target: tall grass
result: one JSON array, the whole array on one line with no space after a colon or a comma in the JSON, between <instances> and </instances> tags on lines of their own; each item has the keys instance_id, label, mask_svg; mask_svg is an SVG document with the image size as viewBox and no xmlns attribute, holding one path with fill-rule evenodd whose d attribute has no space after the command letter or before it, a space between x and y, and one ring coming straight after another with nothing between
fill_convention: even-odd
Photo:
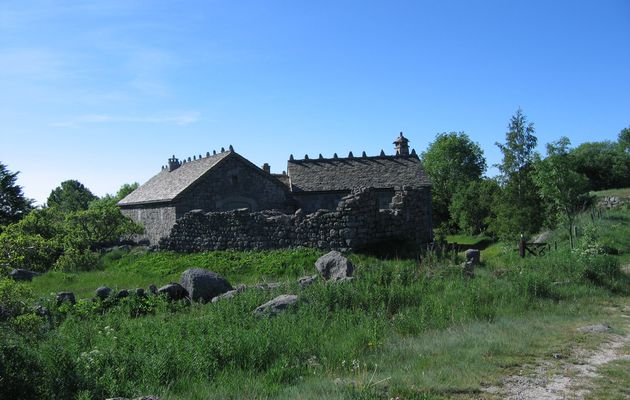
<instances>
[{"instance_id":1,"label":"tall grass","mask_svg":"<svg viewBox=\"0 0 630 400\"><path fill-rule=\"evenodd\" d=\"M87 399L155 393L174 398L192 397L191 387L205 387L199 398L227 398L226 387L237 394L243 379L256 380L251 397L272 397L312 376L327 377L349 373L347 363L354 359L361 363L380 352L391 337L411 337L473 321L491 322L501 318L544 309L562 302L570 304L586 296L605 298L626 290L628 282L608 257L600 256L586 262L569 252L536 259L516 260L499 276L491 270L480 270L474 279L467 278L456 264L428 264L414 260L384 261L364 256L355 256L357 280L341 284L316 284L301 291L292 279L286 288L270 292L249 290L232 300L206 305L179 306L156 300L150 305L136 298L126 299L119 305L96 312L80 312L95 306L84 302L73 308L52 305L54 325L41 336L5 332L1 365L12 367L16 377L28 382L32 392L21 393L21 398L49 398L72 399L78 394ZM123 260L110 267L115 270L154 268L160 271L171 262L179 268L214 259L213 253L178 258L174 254L139 255L133 264ZM281 293L300 293L300 303L294 310L271 319L261 319L251 315L254 308ZM238 267L254 253L231 253L232 261L216 268L223 273L244 273ZM280 259L266 264L282 266L286 259L306 260L317 255L311 252L274 255ZM140 307L147 307L148 315L132 317ZM17 388L2 385L3 398ZM306 272L297 267L284 277Z\"/></svg>"}]
</instances>

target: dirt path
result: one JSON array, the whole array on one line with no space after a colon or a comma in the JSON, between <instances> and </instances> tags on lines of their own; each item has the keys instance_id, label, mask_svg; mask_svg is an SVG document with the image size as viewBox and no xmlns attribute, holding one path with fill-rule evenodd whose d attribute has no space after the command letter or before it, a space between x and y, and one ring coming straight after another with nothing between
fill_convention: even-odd
<instances>
[{"instance_id":1,"label":"dirt path","mask_svg":"<svg viewBox=\"0 0 630 400\"><path fill-rule=\"evenodd\" d=\"M564 358L559 355L555 355L554 359L546 361L534 366L526 366L516 375L506 377L500 387L495 386L483 389L486 393L493 394L505 399L524 400L544 399L549 400L572 399L583 399L590 391L591 381L599 376L598 371L599 367L610 362L618 360L630 360L630 354L623 354L623 347L630 343L630 333L622 335L611 333L606 325L596 325L582 328L581 332L591 335L605 335L606 339L597 349L588 351L580 349L575 351L571 357ZM626 308L621 316L626 320L630 319L630 311ZM630 332L630 324L626 322L625 331Z\"/></svg>"}]
</instances>

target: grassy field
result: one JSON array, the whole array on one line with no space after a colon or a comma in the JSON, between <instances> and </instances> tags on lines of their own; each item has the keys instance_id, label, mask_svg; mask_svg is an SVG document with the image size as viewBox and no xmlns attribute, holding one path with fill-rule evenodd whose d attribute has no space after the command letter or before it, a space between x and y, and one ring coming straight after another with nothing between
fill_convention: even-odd
<instances>
[{"instance_id":1,"label":"grassy field","mask_svg":"<svg viewBox=\"0 0 630 400\"><path fill-rule=\"evenodd\" d=\"M582 256L564 245L544 257L519 259L512 245L495 244L482 251L483 264L472 279L464 276L456 258L426 254L419 258L386 260L358 254L349 255L356 268L356 280L341 284L317 283L303 290L295 283L298 276L315 273L314 262L322 253L311 249L261 252L213 252L187 255L139 251L109 253L102 259L98 270L72 274L50 272L25 285L0 281L0 299L21 298L26 303L41 301L49 307L53 316L49 323L29 312L0 324L0 398L29 399L49 398L86 400L118 396L158 395L165 399L252 398L408 399L491 398L482 388L500 383L501 378L526 364L558 354L570 355L574 346L596 347L594 338L577 333L575 327L604 322L614 326L624 326L614 307L629 306L630 278L619 270L619 262L628 260L629 211L609 212L596 222L598 239L617 249L618 255ZM100 284L120 289L159 285L178 280L182 271L191 267L205 267L226 276L232 284L279 281L285 286L269 291L249 289L232 300L208 305L167 302L157 297L124 299L118 303L81 301L74 307L53 305L51 293L71 289L81 298L90 297ZM299 294L300 302L293 310L270 320L252 316L252 309L284 292ZM627 364L610 364L595 392L601 398L616 398L618 385L628 381L620 372Z\"/></svg>"}]
</instances>

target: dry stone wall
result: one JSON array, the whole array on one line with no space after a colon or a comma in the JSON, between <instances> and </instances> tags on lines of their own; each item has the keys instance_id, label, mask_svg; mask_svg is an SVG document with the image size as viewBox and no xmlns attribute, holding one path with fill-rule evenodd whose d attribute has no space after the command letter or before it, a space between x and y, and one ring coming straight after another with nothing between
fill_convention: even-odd
<instances>
[{"instance_id":1,"label":"dry stone wall","mask_svg":"<svg viewBox=\"0 0 630 400\"><path fill-rule=\"evenodd\" d=\"M197 252L209 250L255 250L300 247L307 247L345 251L359 249L372 243L388 240L398 240L421 244L432 240L430 187L418 189L404 188L397 190L392 200L391 209L379 209L379 192L369 188L359 189L342 198L335 211L323 210L308 214L299 210L293 214L286 214L276 211L250 212L244 209L222 212L204 212L200 210L192 210L176 221L169 235L160 241L160 248L181 252Z\"/></svg>"}]
</instances>

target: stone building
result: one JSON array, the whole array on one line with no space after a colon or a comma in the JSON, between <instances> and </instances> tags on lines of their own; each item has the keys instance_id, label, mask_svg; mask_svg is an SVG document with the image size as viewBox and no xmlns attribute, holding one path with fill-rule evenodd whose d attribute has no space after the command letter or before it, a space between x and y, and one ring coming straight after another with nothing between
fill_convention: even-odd
<instances>
[{"instance_id":1,"label":"stone building","mask_svg":"<svg viewBox=\"0 0 630 400\"><path fill-rule=\"evenodd\" d=\"M361 188L370 188L370 198L375 197L375 212L392 208L393 200L399 193L414 191L414 199L420 199L405 207L407 215L413 207L414 224L419 224L418 230L424 240L431 240L431 186L415 151L409 151L408 140L401 133L395 142L395 155L386 155L382 150L379 156L367 156L364 151L361 156L354 156L352 152L345 157L324 158L321 154L316 158L295 159L291 154L286 174L272 174L268 164L258 167L234 151L232 147L219 153L179 160L173 156L159 173L119 202L122 212L145 227L145 238L154 244L167 237L178 220L191 211L220 212L239 209L254 212L270 210L285 214L292 214L298 209L304 215L321 209L336 210L342 199Z\"/></svg>"}]
</instances>

